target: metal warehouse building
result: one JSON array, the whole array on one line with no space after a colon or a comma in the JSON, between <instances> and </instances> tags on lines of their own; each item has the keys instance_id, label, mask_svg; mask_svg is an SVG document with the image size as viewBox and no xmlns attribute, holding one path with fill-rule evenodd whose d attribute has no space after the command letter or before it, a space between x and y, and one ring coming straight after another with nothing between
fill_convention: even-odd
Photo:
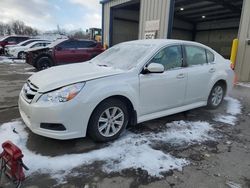
<instances>
[{"instance_id":1,"label":"metal warehouse building","mask_svg":"<svg viewBox=\"0 0 250 188\"><path fill-rule=\"evenodd\" d=\"M232 42L234 38L239 38L239 45L236 64L236 71L240 81L250 81L250 44L249 40L250 36L250 0L104 0L101 1L102 7L102 16L103 42L109 46L111 46L121 42L138 39L153 38L166 38L190 40L200 42L211 47L224 56L224 57L229 58L231 51Z\"/></svg>"}]
</instances>

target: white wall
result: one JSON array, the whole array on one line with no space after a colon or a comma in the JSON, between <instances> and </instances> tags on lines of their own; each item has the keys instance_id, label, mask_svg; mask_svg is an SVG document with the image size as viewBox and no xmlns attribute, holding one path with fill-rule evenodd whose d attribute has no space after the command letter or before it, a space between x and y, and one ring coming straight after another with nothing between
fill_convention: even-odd
<instances>
[{"instance_id":1,"label":"white wall","mask_svg":"<svg viewBox=\"0 0 250 188\"><path fill-rule=\"evenodd\" d=\"M139 35L139 39L143 39L145 35L145 29L146 21L156 20L160 20L160 27L158 32L157 33L157 38L167 38L168 26L169 14L170 4L170 0L141 0L140 13L140 18Z\"/></svg>"}]
</instances>

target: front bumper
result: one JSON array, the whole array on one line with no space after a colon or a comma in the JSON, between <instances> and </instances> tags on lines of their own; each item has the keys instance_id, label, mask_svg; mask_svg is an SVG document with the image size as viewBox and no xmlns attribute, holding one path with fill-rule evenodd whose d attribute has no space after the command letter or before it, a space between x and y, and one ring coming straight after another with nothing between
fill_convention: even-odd
<instances>
[{"instance_id":1,"label":"front bumper","mask_svg":"<svg viewBox=\"0 0 250 188\"><path fill-rule=\"evenodd\" d=\"M33 133L43 136L51 138L63 140L68 139L83 137L85 137L89 118L91 114L90 108L86 108L86 104L84 104L79 101L74 99L70 101L64 103L56 104L50 104L32 103L28 103L24 98L21 93L19 97L19 111L22 118L24 122L29 128ZM67 130L53 130L41 128L42 123L58 124L62 124Z\"/></svg>"}]
</instances>

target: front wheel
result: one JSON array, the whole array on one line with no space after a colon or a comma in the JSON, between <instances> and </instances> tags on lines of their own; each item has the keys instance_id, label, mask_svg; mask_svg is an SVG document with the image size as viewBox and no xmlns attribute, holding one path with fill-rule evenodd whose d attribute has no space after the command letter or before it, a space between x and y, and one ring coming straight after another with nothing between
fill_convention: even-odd
<instances>
[{"instance_id":1,"label":"front wheel","mask_svg":"<svg viewBox=\"0 0 250 188\"><path fill-rule=\"evenodd\" d=\"M48 57L42 57L37 61L36 66L36 68L39 70L43 70L48 68L52 66L52 62L50 58Z\"/></svg>"},{"instance_id":2,"label":"front wheel","mask_svg":"<svg viewBox=\"0 0 250 188\"><path fill-rule=\"evenodd\" d=\"M225 95L225 86L223 84L219 83L218 83L214 85L210 93L207 104L208 108L212 109L216 109L222 102Z\"/></svg>"},{"instance_id":3,"label":"front wheel","mask_svg":"<svg viewBox=\"0 0 250 188\"><path fill-rule=\"evenodd\" d=\"M116 99L107 99L99 104L91 116L88 127L88 133L92 139L98 142L107 142L115 139L119 137L119 136L126 127L128 123L128 114L126 105L121 101Z\"/></svg>"}]
</instances>

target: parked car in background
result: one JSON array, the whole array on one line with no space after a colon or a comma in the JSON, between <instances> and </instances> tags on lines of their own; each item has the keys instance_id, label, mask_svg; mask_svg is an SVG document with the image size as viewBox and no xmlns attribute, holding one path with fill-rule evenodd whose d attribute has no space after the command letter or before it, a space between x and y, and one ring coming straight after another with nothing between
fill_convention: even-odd
<instances>
[{"instance_id":1,"label":"parked car in background","mask_svg":"<svg viewBox=\"0 0 250 188\"><path fill-rule=\"evenodd\" d=\"M70 39L66 40L59 40L46 47L32 50L34 49L27 50L26 59L26 63L32 65L39 70L42 70L56 65L74 63L79 62L83 62L91 59L104 51L104 50L101 44L95 41L89 40L81 40Z\"/></svg>"},{"instance_id":2,"label":"parked car in background","mask_svg":"<svg viewBox=\"0 0 250 188\"><path fill-rule=\"evenodd\" d=\"M52 43L49 41L35 41L37 42L32 42L24 46L18 46L8 49L7 54L12 57L15 58L21 59L25 59L26 55L26 50L31 49L36 49L41 47L45 47L50 44Z\"/></svg>"},{"instance_id":3,"label":"parked car in background","mask_svg":"<svg viewBox=\"0 0 250 188\"><path fill-rule=\"evenodd\" d=\"M0 45L2 48L2 52L1 50L0 54L3 54L4 53L4 49L6 45L15 44L17 44L30 38L31 37L25 36L17 36L13 35L11 36L7 36L0 39Z\"/></svg>"},{"instance_id":4,"label":"parked car in background","mask_svg":"<svg viewBox=\"0 0 250 188\"><path fill-rule=\"evenodd\" d=\"M146 40L126 42L114 46L86 63L67 65L55 67L33 74L24 85L19 97L19 110L22 118L27 126L35 133L40 135L57 139L68 139L80 137L85 137L88 133L94 140L103 142L115 139L124 131L127 125L131 125L200 107L207 106L212 109L216 108L221 104L226 93L231 90L233 85L234 73L230 66L230 61L225 59L215 51L208 47L199 43L177 40L157 39L159 40Z\"/></svg>"},{"instance_id":5,"label":"parked car in background","mask_svg":"<svg viewBox=\"0 0 250 188\"><path fill-rule=\"evenodd\" d=\"M12 49L13 48L23 46L25 46L33 42L40 41L49 41L51 40L41 39L37 39L33 38L35 39L29 39L24 41L17 44L6 45L5 48L5 54L8 55L8 51Z\"/></svg>"}]
</instances>

